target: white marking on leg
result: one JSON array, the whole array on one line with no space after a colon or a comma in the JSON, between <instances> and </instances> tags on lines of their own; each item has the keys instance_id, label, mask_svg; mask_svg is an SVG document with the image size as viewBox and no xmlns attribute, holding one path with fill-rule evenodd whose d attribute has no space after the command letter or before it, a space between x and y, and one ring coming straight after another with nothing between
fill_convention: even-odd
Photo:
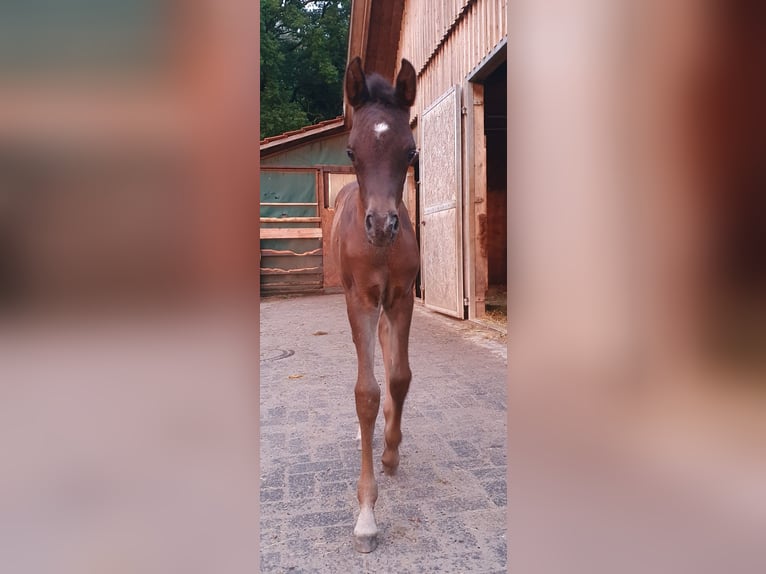
<instances>
[{"instance_id":1,"label":"white marking on leg","mask_svg":"<svg viewBox=\"0 0 766 574\"><path fill-rule=\"evenodd\" d=\"M377 535L378 531L374 516L373 509L368 506L360 508L360 513L354 529L355 547L357 551L366 553L374 550L377 546Z\"/></svg>"},{"instance_id":2,"label":"white marking on leg","mask_svg":"<svg viewBox=\"0 0 766 574\"><path fill-rule=\"evenodd\" d=\"M357 450L362 450L361 441L361 428L358 422L357 424L357 434L356 438L357 444Z\"/></svg>"},{"instance_id":3,"label":"white marking on leg","mask_svg":"<svg viewBox=\"0 0 766 574\"><path fill-rule=\"evenodd\" d=\"M387 131L389 129L389 125L387 123L383 122L379 122L374 125L374 129L376 136L377 139L380 139L383 133Z\"/></svg>"}]
</instances>

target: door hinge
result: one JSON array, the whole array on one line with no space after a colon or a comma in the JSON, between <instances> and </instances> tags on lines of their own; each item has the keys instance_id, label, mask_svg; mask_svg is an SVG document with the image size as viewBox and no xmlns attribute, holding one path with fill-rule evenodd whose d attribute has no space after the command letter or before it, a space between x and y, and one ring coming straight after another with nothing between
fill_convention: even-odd
<instances>
[{"instance_id":1,"label":"door hinge","mask_svg":"<svg viewBox=\"0 0 766 574\"><path fill-rule=\"evenodd\" d=\"M463 302L464 306L468 306L470 302L468 297L464 297Z\"/></svg>"}]
</instances>

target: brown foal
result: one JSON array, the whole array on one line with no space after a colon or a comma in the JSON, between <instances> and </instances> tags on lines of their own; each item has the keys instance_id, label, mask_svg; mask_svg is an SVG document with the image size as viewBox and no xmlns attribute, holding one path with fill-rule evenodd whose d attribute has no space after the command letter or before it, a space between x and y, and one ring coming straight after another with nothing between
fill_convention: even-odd
<instances>
[{"instance_id":1,"label":"brown foal","mask_svg":"<svg viewBox=\"0 0 766 574\"><path fill-rule=\"evenodd\" d=\"M380 401L380 389L374 374L375 332L379 336L385 365L386 397L384 402L385 442L382 463L386 473L394 473L398 467L402 409L411 379L408 355L408 341L414 301L414 284L419 266L419 251L414 230L402 199L407 168L415 159L417 152L409 123L409 111L416 96L416 73L411 64L404 59L393 87L377 74L365 76L360 58L355 58L346 70L345 87L348 100L354 109L353 126L350 133L347 152L354 165L357 181L344 187L338 195L332 233L332 248L339 265L349 319L358 360L358 371L355 389L356 409L360 428L362 457L358 491L360 511L354 530L355 549L361 552L372 552L377 546L377 527L373 511L377 496L377 484L373 468L372 439Z\"/></svg>"}]
</instances>

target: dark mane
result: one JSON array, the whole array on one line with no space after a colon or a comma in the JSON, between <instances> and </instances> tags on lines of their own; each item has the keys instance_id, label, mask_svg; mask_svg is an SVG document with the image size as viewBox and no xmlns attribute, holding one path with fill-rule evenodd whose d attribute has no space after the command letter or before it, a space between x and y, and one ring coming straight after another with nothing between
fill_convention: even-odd
<instances>
[{"instance_id":1,"label":"dark mane","mask_svg":"<svg viewBox=\"0 0 766 574\"><path fill-rule=\"evenodd\" d=\"M371 73L366 78L366 84L369 95L369 99L367 103L378 103L386 106L395 107L399 107L395 93L395 89L390 83L377 73Z\"/></svg>"}]
</instances>

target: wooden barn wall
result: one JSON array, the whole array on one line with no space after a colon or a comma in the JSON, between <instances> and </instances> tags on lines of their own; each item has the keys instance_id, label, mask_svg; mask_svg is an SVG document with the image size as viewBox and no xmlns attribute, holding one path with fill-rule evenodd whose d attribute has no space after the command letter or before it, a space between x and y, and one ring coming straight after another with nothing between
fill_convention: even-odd
<instances>
[{"instance_id":1,"label":"wooden barn wall","mask_svg":"<svg viewBox=\"0 0 766 574\"><path fill-rule=\"evenodd\" d=\"M466 77L501 41L507 34L506 12L507 0L447 0L439 2L424 0L414 0L406 2L398 57L408 59L419 73L418 96L411 114L419 117L427 106L454 84L462 85Z\"/></svg>"}]
</instances>

